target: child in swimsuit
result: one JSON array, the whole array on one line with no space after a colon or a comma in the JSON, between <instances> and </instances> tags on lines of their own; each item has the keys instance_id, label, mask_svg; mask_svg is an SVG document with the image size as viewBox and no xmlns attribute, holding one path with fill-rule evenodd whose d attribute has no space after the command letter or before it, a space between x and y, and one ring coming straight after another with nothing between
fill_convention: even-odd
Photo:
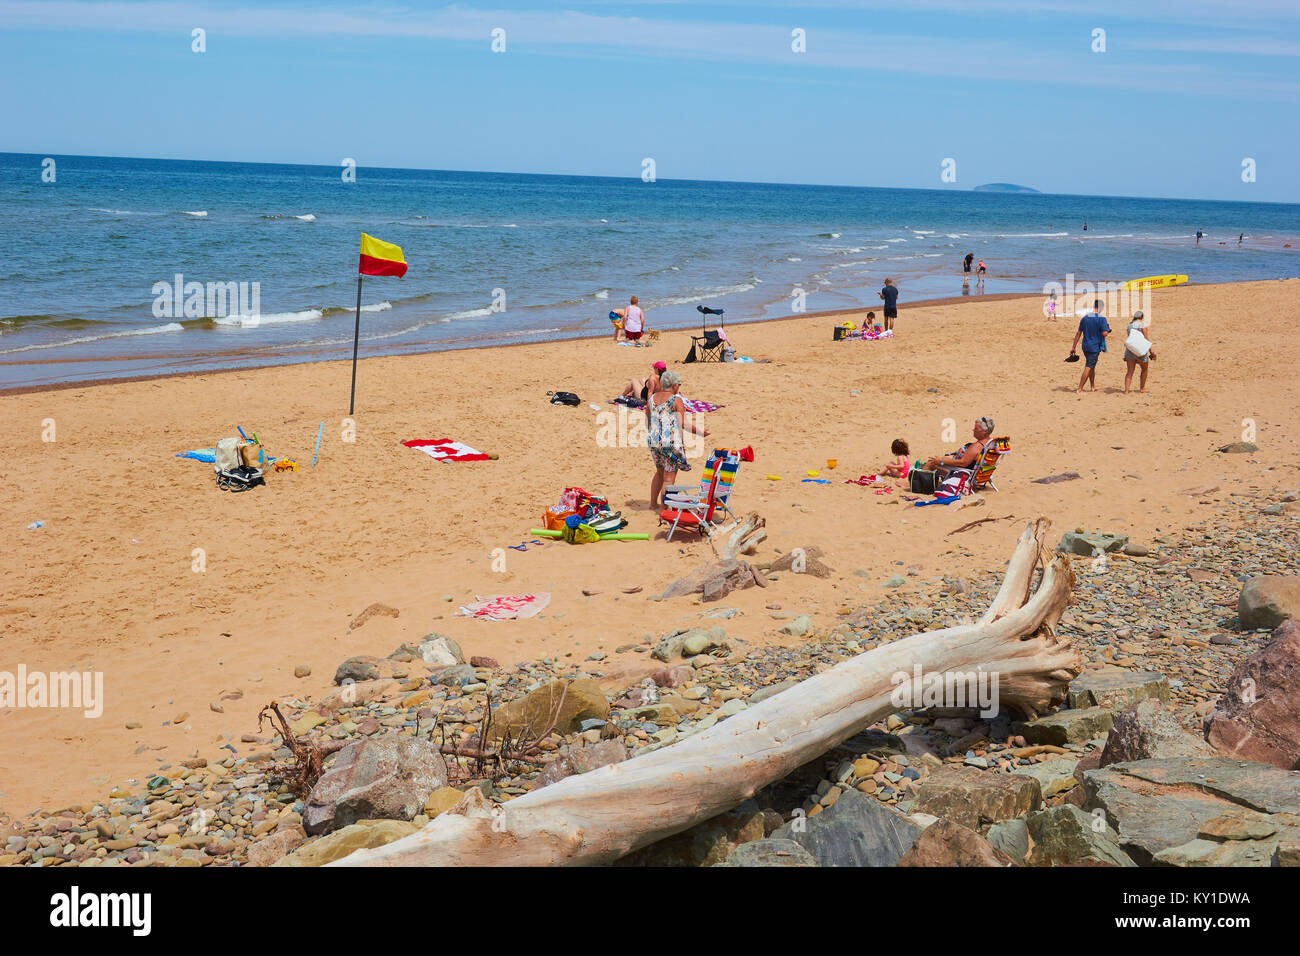
<instances>
[{"instance_id":1,"label":"child in swimsuit","mask_svg":"<svg viewBox=\"0 0 1300 956\"><path fill-rule=\"evenodd\" d=\"M1046 307L1047 311L1047 317L1053 320L1056 316L1057 302L1056 297L1056 293L1052 292Z\"/></svg>"},{"instance_id":2,"label":"child in swimsuit","mask_svg":"<svg viewBox=\"0 0 1300 956\"><path fill-rule=\"evenodd\" d=\"M908 475L911 465L909 458L910 450L907 442L901 439L895 439L891 445L891 451L896 457L894 461L887 464L881 468L880 474L885 477L905 479Z\"/></svg>"}]
</instances>

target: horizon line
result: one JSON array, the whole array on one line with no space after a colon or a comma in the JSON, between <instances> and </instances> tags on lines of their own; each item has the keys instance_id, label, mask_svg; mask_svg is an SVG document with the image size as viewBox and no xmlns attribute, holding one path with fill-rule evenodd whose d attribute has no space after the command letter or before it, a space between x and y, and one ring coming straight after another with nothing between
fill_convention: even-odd
<instances>
[{"instance_id":1,"label":"horizon line","mask_svg":"<svg viewBox=\"0 0 1300 956\"><path fill-rule=\"evenodd\" d=\"M655 182L689 183L763 186L789 186L805 188L902 190L944 193L957 192L976 192L981 187L959 187L943 188L908 186L887 186L746 180L656 177ZM1251 205L1300 205L1300 202L1277 200L1213 199L1184 196L1147 196L1089 193L1046 192L1015 183L987 183L981 185L1011 185L1035 191L1029 193L993 191L993 194L1007 195L1107 199L1124 199L1246 204ZM640 180L638 176L616 176L604 174L548 173L488 170L446 169L419 167L364 165L358 163L355 168L402 172L464 173L482 175L584 178L614 180ZM133 160L159 162L182 162L235 165L294 166L323 169L339 169L342 163L337 166L317 163L198 159L173 157L113 156L92 154L64 153L65 157L79 159ZM0 151L0 155L44 157L51 154Z\"/></svg>"}]
</instances>

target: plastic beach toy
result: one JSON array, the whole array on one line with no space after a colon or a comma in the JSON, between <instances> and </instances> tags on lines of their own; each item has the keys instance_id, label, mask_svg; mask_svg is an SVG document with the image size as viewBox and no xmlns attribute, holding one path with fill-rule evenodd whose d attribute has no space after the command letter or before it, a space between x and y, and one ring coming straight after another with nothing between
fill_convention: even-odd
<instances>
[{"instance_id":1,"label":"plastic beach toy","mask_svg":"<svg viewBox=\"0 0 1300 956\"><path fill-rule=\"evenodd\" d=\"M807 470L807 475L812 478L818 478L820 473L819 470Z\"/></svg>"},{"instance_id":2,"label":"plastic beach toy","mask_svg":"<svg viewBox=\"0 0 1300 956\"><path fill-rule=\"evenodd\" d=\"M767 480L777 481L784 480L779 476L769 474L765 476Z\"/></svg>"}]
</instances>

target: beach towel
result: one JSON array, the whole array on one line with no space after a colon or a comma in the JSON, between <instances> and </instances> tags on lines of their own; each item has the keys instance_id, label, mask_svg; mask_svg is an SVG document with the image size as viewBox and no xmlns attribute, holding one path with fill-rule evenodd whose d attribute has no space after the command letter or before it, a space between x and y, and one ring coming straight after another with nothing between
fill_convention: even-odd
<instances>
[{"instance_id":1,"label":"beach towel","mask_svg":"<svg viewBox=\"0 0 1300 956\"><path fill-rule=\"evenodd\" d=\"M489 460L489 456L461 442L448 439L428 440L418 439L401 442L404 446L417 449L440 461L449 462L460 462Z\"/></svg>"},{"instance_id":2,"label":"beach towel","mask_svg":"<svg viewBox=\"0 0 1300 956\"><path fill-rule=\"evenodd\" d=\"M705 413L715 411L726 406L703 401L690 399L683 397L684 410L689 413ZM607 402L611 404L620 405L636 409L644 409L645 403L639 399L620 396Z\"/></svg>"},{"instance_id":3,"label":"beach towel","mask_svg":"<svg viewBox=\"0 0 1300 956\"><path fill-rule=\"evenodd\" d=\"M176 454L175 457L180 458L185 458L207 463L215 463L215 448L192 450L185 452Z\"/></svg>"},{"instance_id":4,"label":"beach towel","mask_svg":"<svg viewBox=\"0 0 1300 956\"><path fill-rule=\"evenodd\" d=\"M518 595L498 595L485 598L480 597L473 603L460 607L457 612L458 616L468 616L491 620L507 620L524 619L532 617L548 606L551 596L548 591Z\"/></svg>"},{"instance_id":5,"label":"beach towel","mask_svg":"<svg viewBox=\"0 0 1300 956\"><path fill-rule=\"evenodd\" d=\"M959 494L945 497L936 497L929 500L923 500L912 502L915 507L939 504L944 505L948 505L960 499Z\"/></svg>"}]
</instances>

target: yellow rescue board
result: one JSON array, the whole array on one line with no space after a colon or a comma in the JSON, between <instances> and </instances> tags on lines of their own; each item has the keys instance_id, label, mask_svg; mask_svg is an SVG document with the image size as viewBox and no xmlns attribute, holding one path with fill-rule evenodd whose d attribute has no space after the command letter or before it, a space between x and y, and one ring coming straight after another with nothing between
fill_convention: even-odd
<instances>
[{"instance_id":1,"label":"yellow rescue board","mask_svg":"<svg viewBox=\"0 0 1300 956\"><path fill-rule=\"evenodd\" d=\"M1189 277L1185 275L1164 275L1140 278L1128 281L1123 285L1126 290L1140 290L1146 288L1160 288L1176 286L1187 283Z\"/></svg>"}]
</instances>

